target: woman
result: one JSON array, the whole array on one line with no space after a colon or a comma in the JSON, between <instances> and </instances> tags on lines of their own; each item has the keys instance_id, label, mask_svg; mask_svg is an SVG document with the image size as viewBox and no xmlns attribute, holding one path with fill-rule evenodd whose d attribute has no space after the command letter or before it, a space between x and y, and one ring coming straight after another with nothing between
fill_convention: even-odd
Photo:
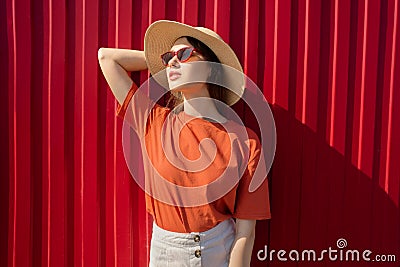
<instances>
[{"instance_id":1,"label":"woman","mask_svg":"<svg viewBox=\"0 0 400 267\"><path fill-rule=\"evenodd\" d=\"M226 128L238 129L237 124L226 117L216 103L220 101L228 105L235 104L243 93L243 85L242 68L233 50L214 32L206 28L190 26L176 22L163 20L153 23L147 30L145 37L145 51L105 48L99 48L99 62L104 75L120 106L117 114L122 115L126 112L135 113L143 103L151 103L144 94L136 94L137 88L128 75L127 71L139 71L149 69L155 80L171 91L173 98L173 107L181 107L173 110L169 107L162 107L156 104L145 119L146 123L133 122L141 138L145 140L143 144L153 168L145 172L152 193L156 194L158 190L171 195L172 202L164 201L146 191L146 208L154 219L149 266L250 266L252 252L255 236L256 220L270 219L268 188L267 179L253 192L248 192L249 184L260 157L260 142L252 130L244 128L249 140L236 139L235 145L231 144L233 132L228 134ZM185 205L173 201L184 199L182 191L167 190L152 178L157 174L172 183L187 187L206 186L205 193L200 195L193 195L192 199L198 200L205 196L209 197L210 184L219 176L231 179L237 174L238 182L221 196L204 203ZM171 143L177 143L181 154L193 161L205 155L213 159L211 164L196 172L191 169L184 171L170 162L176 159L164 155L164 146L175 146ZM215 145L202 150L200 142L204 139L211 139ZM224 170L229 164L231 170L244 165L242 173L236 170L229 174ZM234 89L226 89L233 80L242 84ZM238 73L234 74L219 66L227 66ZM172 148L171 157L179 157ZM174 129L179 129L179 134L174 133ZM248 159L245 154L244 150L248 150ZM138 96L136 100L132 100L133 95ZM138 114L128 115L137 118Z\"/></svg>"}]
</instances>

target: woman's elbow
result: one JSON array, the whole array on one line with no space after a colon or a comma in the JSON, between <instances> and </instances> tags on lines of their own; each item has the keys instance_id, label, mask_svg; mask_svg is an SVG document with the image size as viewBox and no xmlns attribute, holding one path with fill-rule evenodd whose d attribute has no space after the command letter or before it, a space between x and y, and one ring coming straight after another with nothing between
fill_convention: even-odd
<instances>
[{"instance_id":1,"label":"woman's elbow","mask_svg":"<svg viewBox=\"0 0 400 267\"><path fill-rule=\"evenodd\" d=\"M105 59L105 52L104 54L105 48L102 47L98 49L98 59L99 61Z\"/></svg>"},{"instance_id":2,"label":"woman's elbow","mask_svg":"<svg viewBox=\"0 0 400 267\"><path fill-rule=\"evenodd\" d=\"M237 219L236 224L236 235L239 236L250 237L254 237L255 235L255 229L256 221L254 220L249 220Z\"/></svg>"},{"instance_id":3,"label":"woman's elbow","mask_svg":"<svg viewBox=\"0 0 400 267\"><path fill-rule=\"evenodd\" d=\"M112 48L108 48L102 47L98 49L98 59L99 61L103 61L107 59L113 59L113 55L114 49Z\"/></svg>"}]
</instances>

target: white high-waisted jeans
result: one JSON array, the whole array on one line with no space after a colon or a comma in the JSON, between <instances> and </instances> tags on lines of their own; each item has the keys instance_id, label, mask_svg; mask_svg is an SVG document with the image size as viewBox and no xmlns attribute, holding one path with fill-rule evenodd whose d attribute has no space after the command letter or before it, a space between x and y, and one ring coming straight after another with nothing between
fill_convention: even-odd
<instances>
[{"instance_id":1,"label":"white high-waisted jeans","mask_svg":"<svg viewBox=\"0 0 400 267\"><path fill-rule=\"evenodd\" d=\"M220 223L211 229L204 232L178 233L165 230L153 223L153 229L150 252L150 267L208 267L228 267L230 252L235 236L235 222L231 218Z\"/></svg>"}]
</instances>

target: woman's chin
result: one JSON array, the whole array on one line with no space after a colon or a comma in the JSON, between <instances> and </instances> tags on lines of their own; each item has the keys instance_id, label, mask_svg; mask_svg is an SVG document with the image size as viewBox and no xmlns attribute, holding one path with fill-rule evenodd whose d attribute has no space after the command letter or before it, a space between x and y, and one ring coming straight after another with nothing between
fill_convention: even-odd
<instances>
[{"instance_id":1,"label":"woman's chin","mask_svg":"<svg viewBox=\"0 0 400 267\"><path fill-rule=\"evenodd\" d=\"M200 88L204 88L204 84L202 83L176 83L170 82L169 85L169 90L173 92L181 92L183 93L188 92L192 92L197 91L202 89Z\"/></svg>"}]
</instances>

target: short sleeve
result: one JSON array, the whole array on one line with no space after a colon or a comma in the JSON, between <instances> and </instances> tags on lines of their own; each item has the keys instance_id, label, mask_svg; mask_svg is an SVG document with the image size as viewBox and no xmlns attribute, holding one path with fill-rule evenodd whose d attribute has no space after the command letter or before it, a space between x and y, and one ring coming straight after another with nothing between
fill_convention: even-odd
<instances>
[{"instance_id":1,"label":"short sleeve","mask_svg":"<svg viewBox=\"0 0 400 267\"><path fill-rule=\"evenodd\" d=\"M127 108L134 94L137 90L138 88L134 82L133 82L131 87L127 95L126 96L124 101L122 105L121 105L118 103L116 114L118 117L123 119L125 115Z\"/></svg>"},{"instance_id":2,"label":"short sleeve","mask_svg":"<svg viewBox=\"0 0 400 267\"><path fill-rule=\"evenodd\" d=\"M268 182L266 170L264 170L265 178L261 184L254 192L250 192L249 187L255 171L259 163L260 157L262 161L265 157L261 157L261 145L255 133L251 131L249 134L249 158L247 166L239 182L236 192L235 207L233 217L239 219L258 220L271 219L269 193ZM260 164L260 166L265 166L265 164Z\"/></svg>"},{"instance_id":3,"label":"short sleeve","mask_svg":"<svg viewBox=\"0 0 400 267\"><path fill-rule=\"evenodd\" d=\"M116 114L119 118L123 119L131 128L135 130L137 134L141 137L145 135L153 121L157 118L164 115L170 110L161 106L154 101L149 97L149 90L148 86L142 87L139 90L135 83L133 83L122 105L118 104Z\"/></svg>"}]
</instances>

